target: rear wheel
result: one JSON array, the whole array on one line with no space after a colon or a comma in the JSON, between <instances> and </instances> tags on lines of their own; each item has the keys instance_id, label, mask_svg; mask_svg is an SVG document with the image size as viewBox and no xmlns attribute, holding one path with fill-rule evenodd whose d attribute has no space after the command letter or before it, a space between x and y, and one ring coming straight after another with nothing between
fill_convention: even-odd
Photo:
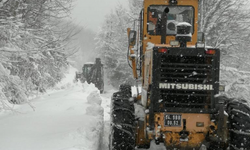
<instances>
[{"instance_id":1,"label":"rear wheel","mask_svg":"<svg viewBox=\"0 0 250 150\"><path fill-rule=\"evenodd\" d=\"M127 85L121 85L120 88L119 92L114 93L112 98L111 107L111 128L109 140L109 150L134 150L135 148L135 126L134 122L135 118L134 113L134 105L132 101L131 100L131 87Z\"/></svg>"},{"instance_id":2,"label":"rear wheel","mask_svg":"<svg viewBox=\"0 0 250 150\"><path fill-rule=\"evenodd\" d=\"M227 110L229 116L228 121L229 119L229 124L228 124L230 136L230 150L246 150L250 148L250 124L250 109L246 102L243 100L234 100L230 102L229 102Z\"/></svg>"},{"instance_id":3,"label":"rear wheel","mask_svg":"<svg viewBox=\"0 0 250 150\"><path fill-rule=\"evenodd\" d=\"M227 146L222 145L224 144L216 143L210 143L210 148L209 146L208 150L227 150Z\"/></svg>"}]
</instances>

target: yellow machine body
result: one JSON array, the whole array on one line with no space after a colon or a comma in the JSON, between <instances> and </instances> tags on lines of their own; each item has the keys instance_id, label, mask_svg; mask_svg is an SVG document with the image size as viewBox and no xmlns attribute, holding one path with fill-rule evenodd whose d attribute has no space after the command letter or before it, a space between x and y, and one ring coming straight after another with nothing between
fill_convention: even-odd
<instances>
[{"instance_id":1,"label":"yellow machine body","mask_svg":"<svg viewBox=\"0 0 250 150\"><path fill-rule=\"evenodd\" d=\"M159 142L163 142L167 148L178 148L180 149L185 148L186 150L191 149L199 149L204 142L207 136L212 136L215 128L217 130L217 125L211 121L211 117L209 113L190 113L178 112L154 113L154 129L149 130L149 115L146 111L146 116L144 121L138 121L136 132L136 145L139 147L147 147L153 139ZM178 4L170 4L170 0L144 0L144 7L141 13L141 27L142 25L140 44L143 57L142 64L141 73L142 79L142 93L137 97L147 111L151 103L150 94L151 90L150 86L153 82L152 75L154 70L152 69L153 63L153 47L171 47L169 42L175 40L175 35L166 35L166 40L162 45L161 39L161 35L153 35L148 32L148 25L151 19L148 11L150 6L160 6L158 5L167 6L189 6L193 8L193 27L192 38L190 42L187 42L187 47L194 47L197 42L198 30L198 0L177 0ZM176 117L181 116L181 120L185 120L185 123L182 121L181 125L177 126L166 125L166 115L171 115ZM134 78L138 79L137 78L135 59L129 58L132 60ZM188 132L188 138L184 139L181 138L181 132L184 130ZM132 49L133 46L130 46L130 53L134 55L134 51ZM169 124L174 124L174 121ZM153 19L152 22L156 22ZM154 46L150 46L151 43ZM211 128L212 125L213 131Z\"/></svg>"}]
</instances>

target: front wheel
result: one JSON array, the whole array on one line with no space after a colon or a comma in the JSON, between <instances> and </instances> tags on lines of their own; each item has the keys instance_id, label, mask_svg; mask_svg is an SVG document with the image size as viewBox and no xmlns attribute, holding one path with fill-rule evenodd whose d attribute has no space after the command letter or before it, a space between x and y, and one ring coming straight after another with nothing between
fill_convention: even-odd
<instances>
[{"instance_id":1,"label":"front wheel","mask_svg":"<svg viewBox=\"0 0 250 150\"><path fill-rule=\"evenodd\" d=\"M250 146L250 108L244 100L234 100L230 102L229 102L227 110L229 117L229 124L228 124L230 136L230 150L249 150Z\"/></svg>"},{"instance_id":2,"label":"front wheel","mask_svg":"<svg viewBox=\"0 0 250 150\"><path fill-rule=\"evenodd\" d=\"M130 101L131 95L131 91L129 90L130 86L121 86L120 91L113 94L111 105L111 129L109 139L109 150L134 150L135 148L135 127L134 120L135 122L134 108L134 104Z\"/></svg>"}]
</instances>

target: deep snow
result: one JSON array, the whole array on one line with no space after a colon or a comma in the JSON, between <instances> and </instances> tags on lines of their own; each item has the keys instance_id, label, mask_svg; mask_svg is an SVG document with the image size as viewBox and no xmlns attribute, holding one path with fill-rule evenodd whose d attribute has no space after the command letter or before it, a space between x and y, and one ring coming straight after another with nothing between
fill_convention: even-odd
<instances>
[{"instance_id":1,"label":"deep snow","mask_svg":"<svg viewBox=\"0 0 250 150\"><path fill-rule=\"evenodd\" d=\"M56 90L51 90L46 94L30 100L32 107L27 104L17 106L14 106L15 112L6 111L0 113L0 150L97 150L101 145L103 122L103 108L101 105L102 99L100 96L99 91L95 88L93 84L89 85L85 83L73 83L75 73L75 69L71 69L65 79L59 84L57 86ZM34 107L34 110L31 108Z\"/></svg>"},{"instance_id":2,"label":"deep snow","mask_svg":"<svg viewBox=\"0 0 250 150\"><path fill-rule=\"evenodd\" d=\"M104 94L100 94L97 88L95 88L93 84L81 83L73 83L76 70L71 67L65 78L58 84L54 90L50 90L45 94L30 100L30 104L17 105L13 106L14 111L8 111L0 112L0 150L108 150L108 139L110 123L110 104L111 96L116 91L106 85L105 86L106 90ZM165 150L164 147L157 147L153 144L151 149L158 150Z\"/></svg>"}]
</instances>

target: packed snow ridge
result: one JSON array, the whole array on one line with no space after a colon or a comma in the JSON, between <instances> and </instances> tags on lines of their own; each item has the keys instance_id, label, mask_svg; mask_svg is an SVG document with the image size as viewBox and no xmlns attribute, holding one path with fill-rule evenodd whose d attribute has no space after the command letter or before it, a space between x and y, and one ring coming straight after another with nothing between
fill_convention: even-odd
<instances>
[{"instance_id":1,"label":"packed snow ridge","mask_svg":"<svg viewBox=\"0 0 250 150\"><path fill-rule=\"evenodd\" d=\"M0 113L0 149L3 150L99 150L102 145L102 139L104 119L104 110L101 105L103 100L98 90L93 84L81 83L74 83L75 72L76 70L71 68L63 81L57 85L55 89L48 91L46 94L30 100L30 103L34 109L31 108L29 104L17 105L13 105L14 112L12 111L5 111Z\"/></svg>"}]
</instances>

